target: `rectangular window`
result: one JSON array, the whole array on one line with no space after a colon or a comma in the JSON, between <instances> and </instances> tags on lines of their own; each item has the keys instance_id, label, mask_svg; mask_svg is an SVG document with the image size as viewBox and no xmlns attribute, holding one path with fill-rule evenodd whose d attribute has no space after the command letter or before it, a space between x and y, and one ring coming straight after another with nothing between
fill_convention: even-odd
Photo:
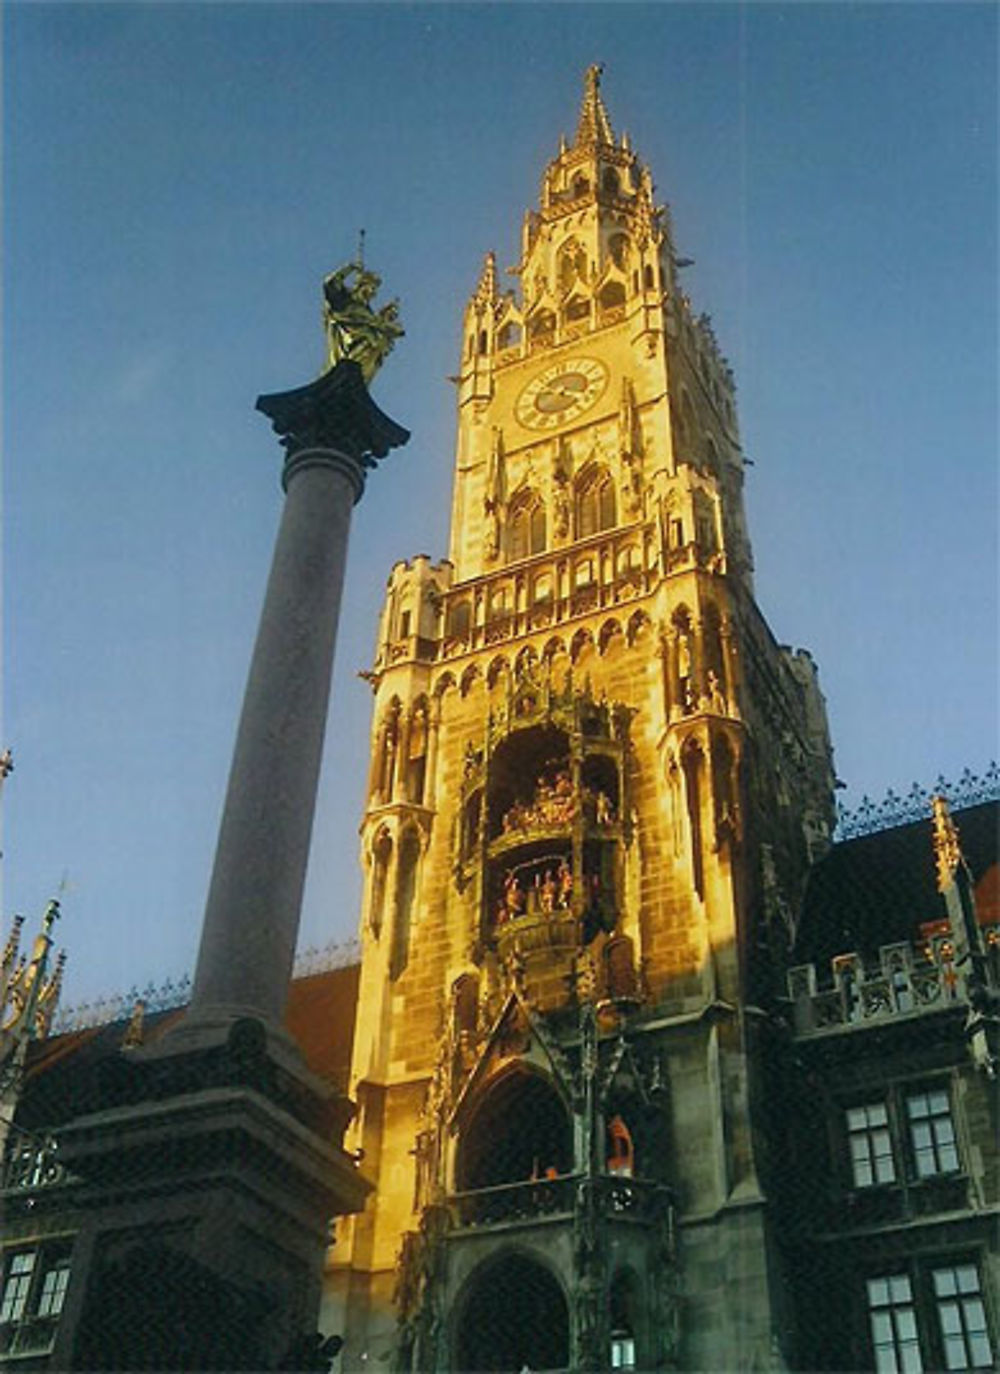
<instances>
[{"instance_id":1,"label":"rectangular window","mask_svg":"<svg viewBox=\"0 0 1000 1374\"><path fill-rule=\"evenodd\" d=\"M937 1089L912 1094L907 1097L906 1106L911 1144L918 1179L958 1170L959 1163L954 1129L947 1090Z\"/></svg>"},{"instance_id":2,"label":"rectangular window","mask_svg":"<svg viewBox=\"0 0 1000 1374\"><path fill-rule=\"evenodd\" d=\"M43 1268L42 1281L38 1300L37 1313L38 1317L56 1317L61 1313L69 1280L70 1264L68 1256L64 1256L47 1263Z\"/></svg>"},{"instance_id":3,"label":"rectangular window","mask_svg":"<svg viewBox=\"0 0 1000 1374\"><path fill-rule=\"evenodd\" d=\"M909 1275L899 1274L867 1280L867 1303L876 1374L922 1374L923 1366L918 1339L915 1311Z\"/></svg>"},{"instance_id":4,"label":"rectangular window","mask_svg":"<svg viewBox=\"0 0 1000 1374\"><path fill-rule=\"evenodd\" d=\"M981 1293L978 1271L974 1264L935 1268L932 1275L945 1364L947 1371L961 1371L994 1368L993 1355Z\"/></svg>"},{"instance_id":5,"label":"rectangular window","mask_svg":"<svg viewBox=\"0 0 1000 1374\"><path fill-rule=\"evenodd\" d=\"M868 1187L895 1181L896 1177L886 1105L883 1101L848 1109L846 1117L853 1183L856 1188Z\"/></svg>"},{"instance_id":6,"label":"rectangular window","mask_svg":"<svg viewBox=\"0 0 1000 1374\"><path fill-rule=\"evenodd\" d=\"M5 1273L2 1299L0 1299L0 1324L15 1322L23 1318L37 1255L36 1251L16 1253L10 1257Z\"/></svg>"}]
</instances>

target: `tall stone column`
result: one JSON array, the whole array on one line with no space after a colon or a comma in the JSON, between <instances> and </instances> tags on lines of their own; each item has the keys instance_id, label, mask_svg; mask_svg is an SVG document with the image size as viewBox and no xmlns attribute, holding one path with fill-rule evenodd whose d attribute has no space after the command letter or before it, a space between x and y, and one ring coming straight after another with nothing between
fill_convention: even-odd
<instances>
[{"instance_id":1,"label":"tall stone column","mask_svg":"<svg viewBox=\"0 0 1000 1374\"><path fill-rule=\"evenodd\" d=\"M237 736L188 1015L158 1041L96 1066L108 1074L80 1097L88 1106L60 1130L60 1155L80 1194L74 1202L94 1239L94 1261L64 1333L60 1369L283 1370L315 1367L318 1312L330 1217L362 1209L370 1187L341 1143L353 1105L309 1070L281 1023L291 973L314 809L352 508L363 492L366 470L409 436L372 403L365 384L398 332L393 305L376 314L369 305L379 279L355 263L326 279L331 365L314 383L257 400L287 450L282 479L286 497ZM162 1322L163 1294L169 1295L172 1321Z\"/></svg>"},{"instance_id":2,"label":"tall stone column","mask_svg":"<svg viewBox=\"0 0 1000 1374\"><path fill-rule=\"evenodd\" d=\"M185 1040L224 1033L234 1020L250 1016L276 1027L281 1024L294 956L322 751L352 509L364 491L366 467L409 436L379 411L368 395L358 364L344 359L310 386L258 399L258 408L270 417L287 450L282 480L286 495L240 720L208 897L190 1008L179 1035Z\"/></svg>"}]
</instances>

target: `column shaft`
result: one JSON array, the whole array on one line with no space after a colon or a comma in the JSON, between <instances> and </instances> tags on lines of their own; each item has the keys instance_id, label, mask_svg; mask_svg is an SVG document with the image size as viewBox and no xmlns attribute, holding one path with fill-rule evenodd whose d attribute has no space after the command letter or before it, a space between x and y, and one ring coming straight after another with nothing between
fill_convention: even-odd
<instances>
[{"instance_id":1,"label":"column shaft","mask_svg":"<svg viewBox=\"0 0 1000 1374\"><path fill-rule=\"evenodd\" d=\"M196 1021L208 1012L258 1016L279 1023L283 1016L298 930L324 734L352 508L361 488L362 472L354 460L328 449L300 453L286 471L287 492L243 705L207 903L189 1016Z\"/></svg>"}]
</instances>

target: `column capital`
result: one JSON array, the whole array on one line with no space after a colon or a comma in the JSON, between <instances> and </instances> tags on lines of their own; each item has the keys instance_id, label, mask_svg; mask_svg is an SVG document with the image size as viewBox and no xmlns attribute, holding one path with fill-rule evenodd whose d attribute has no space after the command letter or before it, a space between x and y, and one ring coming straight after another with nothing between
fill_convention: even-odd
<instances>
[{"instance_id":1,"label":"column capital","mask_svg":"<svg viewBox=\"0 0 1000 1374\"><path fill-rule=\"evenodd\" d=\"M255 407L268 417L287 454L282 483L286 489L291 476L302 467L330 463L348 472L356 490L356 501L363 490L365 468L372 468L393 449L408 442L409 432L382 412L369 395L359 363L344 358L308 385L283 392L259 396Z\"/></svg>"}]
</instances>

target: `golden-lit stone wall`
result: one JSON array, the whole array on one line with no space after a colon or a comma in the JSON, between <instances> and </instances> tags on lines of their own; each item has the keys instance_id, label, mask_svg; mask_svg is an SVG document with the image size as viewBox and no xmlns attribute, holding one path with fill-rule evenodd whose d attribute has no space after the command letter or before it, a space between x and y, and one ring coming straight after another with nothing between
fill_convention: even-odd
<instances>
[{"instance_id":1,"label":"golden-lit stone wall","mask_svg":"<svg viewBox=\"0 0 1000 1374\"><path fill-rule=\"evenodd\" d=\"M784 939L808 860L829 835L833 776L823 706L811 660L776 644L754 602L732 379L706 318L696 319L680 287L667 214L654 203L651 178L626 143L586 129L546 169L539 209L526 217L516 291L502 292L491 254L466 309L457 389L458 425L449 558L437 564L422 556L391 570L370 679L374 693L368 793L362 827L362 970L351 1091L360 1106L352 1137L376 1189L365 1215L347 1224L334 1258L361 1284L365 1342L391 1329L391 1277L404 1233L416 1230L422 1205L455 1188L446 1150L431 1167L422 1152L447 1107L443 1055L467 1071L454 1008L458 979L474 987L468 1045L478 1045L514 979L545 1015L600 986L603 952L614 935L630 938L647 1018L698 1017L722 998L737 1006L753 986L747 968L760 937ZM615 812L589 852L614 855L603 926L587 928L579 892L553 927L585 931L573 947L519 973L502 951L513 944L497 910L496 818L469 823L470 777L486 776L505 739L559 719L573 769L590 746L615 761ZM696 1209L718 1206L731 1182L753 1177L741 1032L725 1025L708 1036L693 1027L675 1055L677 1180ZM683 1112L706 1117L701 1137L684 1132ZM574 857L589 843L574 820Z\"/></svg>"}]
</instances>

